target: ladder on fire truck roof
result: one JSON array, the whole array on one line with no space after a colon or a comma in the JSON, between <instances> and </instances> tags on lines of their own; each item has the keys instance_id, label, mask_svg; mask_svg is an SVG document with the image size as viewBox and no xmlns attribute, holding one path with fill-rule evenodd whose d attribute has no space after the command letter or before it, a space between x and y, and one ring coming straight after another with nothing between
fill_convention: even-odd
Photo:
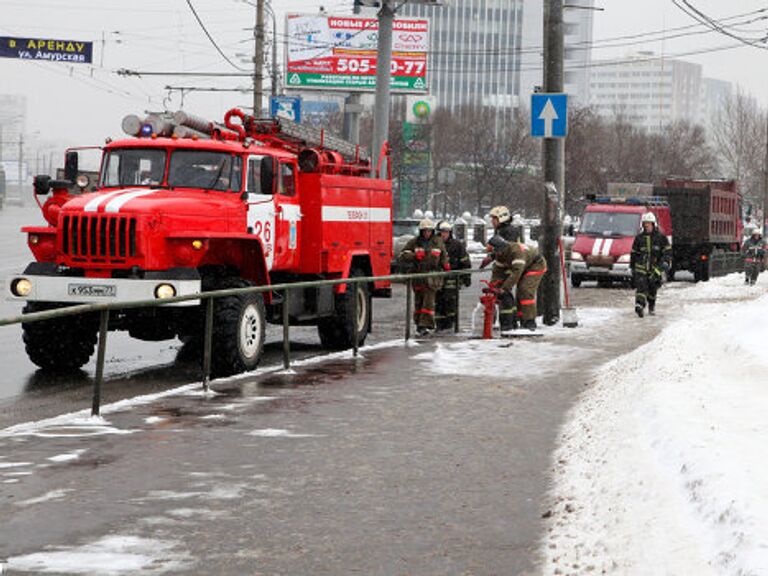
<instances>
[{"instance_id":1,"label":"ladder on fire truck roof","mask_svg":"<svg viewBox=\"0 0 768 576\"><path fill-rule=\"evenodd\" d=\"M248 137L282 147L293 147L297 152L304 148L326 149L337 152L348 160L358 163L365 163L370 159L366 148L352 143L329 133L323 129L297 123L285 118L274 118L258 119L248 115L237 109L231 109L225 116L224 124L213 122L181 110L174 113L149 113L144 120L135 115L128 115L123 120L122 126L124 131L131 136L169 136L207 138L222 138L228 140L244 140ZM232 117L237 117L241 123L231 123Z\"/></svg>"},{"instance_id":2,"label":"ladder on fire truck roof","mask_svg":"<svg viewBox=\"0 0 768 576\"><path fill-rule=\"evenodd\" d=\"M277 118L273 120L262 121L257 119L258 124L265 122L274 126L273 130L285 137L286 136L294 140L299 144L309 147L324 148L339 152L343 156L351 159L368 160L368 154L365 148L328 133L323 129L297 123L285 118Z\"/></svg>"}]
</instances>

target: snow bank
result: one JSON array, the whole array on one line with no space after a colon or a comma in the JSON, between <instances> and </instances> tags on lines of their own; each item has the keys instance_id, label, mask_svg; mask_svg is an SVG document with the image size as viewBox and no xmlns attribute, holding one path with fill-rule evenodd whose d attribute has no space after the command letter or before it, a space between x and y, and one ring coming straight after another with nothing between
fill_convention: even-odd
<instances>
[{"instance_id":1,"label":"snow bank","mask_svg":"<svg viewBox=\"0 0 768 576\"><path fill-rule=\"evenodd\" d=\"M736 275L679 293L682 300L699 303L687 306L684 313L652 342L602 367L593 386L573 411L554 459L554 483L551 507L545 514L551 527L542 549L544 574L741 574L768 574L768 463L765 456L768 443L768 346L764 337L768 319L768 295L749 302L709 304L701 302L734 295L734 284L744 292L765 291L765 284L749 290L741 285L744 278Z\"/></svg>"}]
</instances>

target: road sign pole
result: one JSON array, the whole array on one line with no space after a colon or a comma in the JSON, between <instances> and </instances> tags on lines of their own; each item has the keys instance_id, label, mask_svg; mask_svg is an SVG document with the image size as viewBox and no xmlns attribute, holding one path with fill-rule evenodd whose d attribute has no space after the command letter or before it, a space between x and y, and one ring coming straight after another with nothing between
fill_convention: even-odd
<instances>
[{"instance_id":1,"label":"road sign pole","mask_svg":"<svg viewBox=\"0 0 768 576\"><path fill-rule=\"evenodd\" d=\"M545 122L545 138L543 144L543 157L542 161L545 182L553 184L545 187L543 202L543 236L541 245L542 253L547 261L548 271L543 278L540 292L543 320L546 325L556 323L560 313L560 262L556 252L561 230L559 208L565 193L564 176L564 138L552 138L552 124L554 120L554 110L549 99L539 118ZM562 93L564 88L563 75L563 61L564 57L562 13L563 9L563 0L544 0L544 93Z\"/></svg>"}]
</instances>

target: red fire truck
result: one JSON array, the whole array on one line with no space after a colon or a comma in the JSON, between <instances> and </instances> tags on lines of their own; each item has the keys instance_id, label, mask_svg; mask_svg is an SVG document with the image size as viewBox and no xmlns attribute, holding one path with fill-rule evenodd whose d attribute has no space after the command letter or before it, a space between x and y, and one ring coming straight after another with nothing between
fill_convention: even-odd
<instances>
[{"instance_id":1,"label":"red fire truck","mask_svg":"<svg viewBox=\"0 0 768 576\"><path fill-rule=\"evenodd\" d=\"M258 120L235 109L228 111L222 125L183 113L142 119L126 116L122 128L134 137L105 144L96 191L86 192L89 183L80 175L81 194L71 194L67 189L78 175L78 151L68 151L65 171L69 180L54 181L42 176L35 179L35 197L53 193L41 207L47 225L23 228L36 261L6 283L11 298L27 301L25 313L84 303L160 299L212 290L280 283L388 274L392 252L391 209L391 180L388 173L372 177L370 163L358 147L314 129L284 120ZM291 325L317 325L322 345L339 350L363 342L371 326L371 297L390 297L389 282L368 283L291 290L288 313ZM274 293L217 298L215 306L212 370L219 376L253 369L261 358L266 322L280 322L284 300ZM60 371L79 368L91 358L97 338L97 320L90 315L23 324L23 337L30 359L41 368ZM202 341L203 309L198 300L172 305L139 309L123 309L111 315L109 330L127 330L132 337L153 342L178 337L193 344ZM356 301L357 317L352 319L353 297Z\"/></svg>"}]
</instances>

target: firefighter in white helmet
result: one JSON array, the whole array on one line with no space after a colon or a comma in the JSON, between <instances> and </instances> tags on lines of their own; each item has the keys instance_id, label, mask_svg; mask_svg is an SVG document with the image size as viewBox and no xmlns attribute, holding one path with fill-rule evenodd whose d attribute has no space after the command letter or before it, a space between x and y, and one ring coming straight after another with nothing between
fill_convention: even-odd
<instances>
[{"instance_id":1,"label":"firefighter in white helmet","mask_svg":"<svg viewBox=\"0 0 768 576\"><path fill-rule=\"evenodd\" d=\"M646 212L641 219L642 231L635 237L632 248L630 263L636 290L635 301L635 311L639 317L643 318L646 304L650 315L655 315L656 296L662 281L662 274L669 270L671 258L671 249L667 237L658 230L656 215L651 212Z\"/></svg>"},{"instance_id":2,"label":"firefighter in white helmet","mask_svg":"<svg viewBox=\"0 0 768 576\"><path fill-rule=\"evenodd\" d=\"M435 224L432 220L425 218L419 224L419 234L406 244L399 258L401 262L405 263L410 266L411 271L418 273L424 273L451 270L444 244L440 236L434 233ZM414 319L418 336L426 336L435 329L435 294L443 285L443 277L430 277L422 279L415 279L412 283L415 297L414 308Z\"/></svg>"},{"instance_id":3,"label":"firefighter in white helmet","mask_svg":"<svg viewBox=\"0 0 768 576\"><path fill-rule=\"evenodd\" d=\"M437 330L451 329L455 324L458 305L458 290L461 285L470 286L472 277L468 274L463 276L455 275L447 276L442 287L436 294L435 322ZM453 227L448 221L441 221L437 227L437 231L444 243L451 270L471 269L471 261L463 242L453 237Z\"/></svg>"},{"instance_id":4,"label":"firefighter in white helmet","mask_svg":"<svg viewBox=\"0 0 768 576\"><path fill-rule=\"evenodd\" d=\"M504 206L496 206L490 210L491 223L494 228L494 235L507 242L523 243L523 232L522 219L519 214L512 215L508 207ZM520 321L519 310L516 303L516 286L503 293L499 298L500 312L500 321L503 331L517 328ZM483 269L494 261L496 251L492 247L486 246L488 253L481 263L479 268Z\"/></svg>"},{"instance_id":5,"label":"firefighter in white helmet","mask_svg":"<svg viewBox=\"0 0 768 576\"><path fill-rule=\"evenodd\" d=\"M758 277L764 266L766 247L765 242L762 237L762 230L756 225L752 230L750 236L744 243L741 250L744 260L745 284L753 284L757 281Z\"/></svg>"}]
</instances>

